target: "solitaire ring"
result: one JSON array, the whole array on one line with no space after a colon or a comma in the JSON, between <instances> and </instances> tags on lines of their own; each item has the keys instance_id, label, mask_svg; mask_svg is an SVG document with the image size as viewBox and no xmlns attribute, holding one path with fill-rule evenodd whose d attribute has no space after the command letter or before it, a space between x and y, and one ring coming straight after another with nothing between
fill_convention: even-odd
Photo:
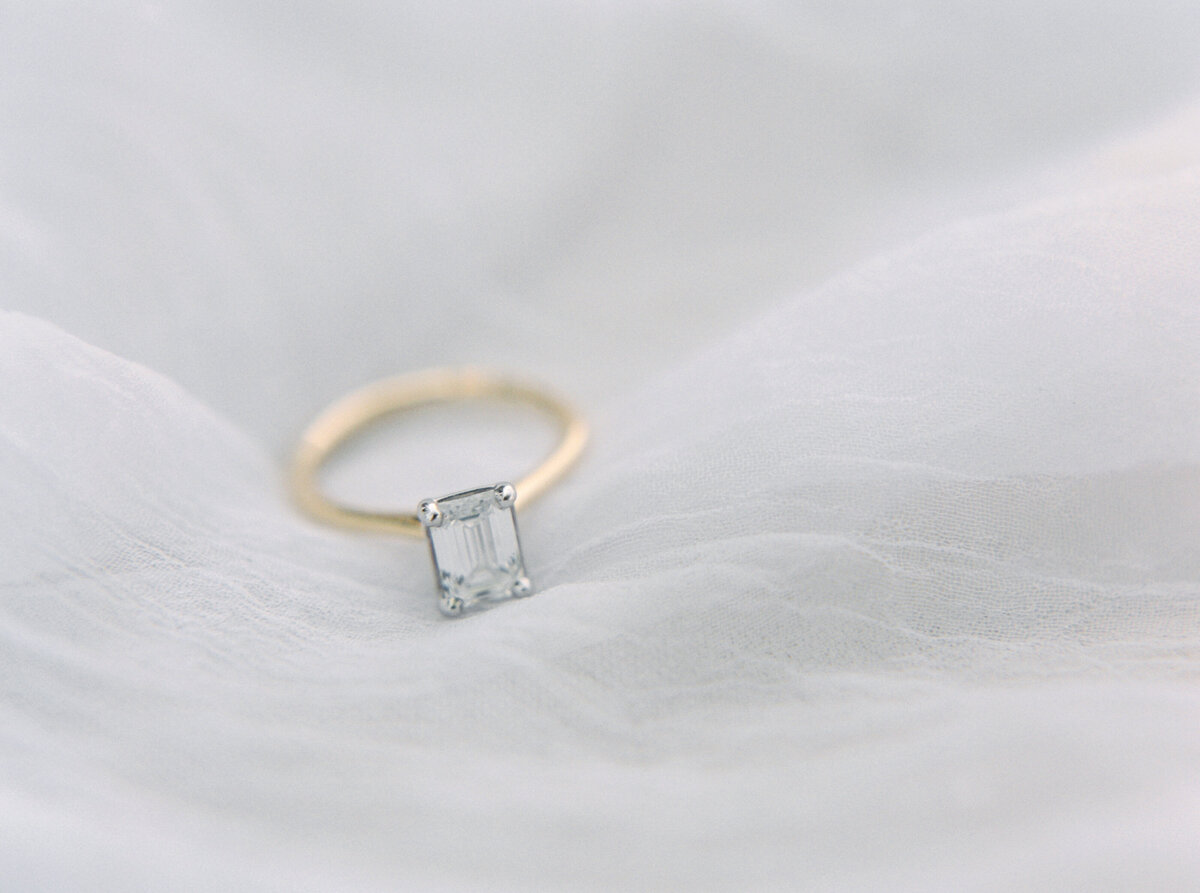
<instances>
[{"instance_id":1,"label":"solitaire ring","mask_svg":"<svg viewBox=\"0 0 1200 893\"><path fill-rule=\"evenodd\" d=\"M289 479L294 500L302 509L323 522L355 529L427 537L444 615L455 616L479 605L531 594L534 588L525 570L515 515L517 501L524 508L563 476L578 459L589 436L586 422L564 401L539 387L474 368L433 369L381 379L347 394L322 411L304 431L292 460ZM538 466L514 483L503 482L421 501L414 513L384 513L355 508L330 499L319 489L318 476L325 463L340 449L381 420L428 405L481 399L520 403L533 407L557 421L561 433L557 445Z\"/></svg>"}]
</instances>

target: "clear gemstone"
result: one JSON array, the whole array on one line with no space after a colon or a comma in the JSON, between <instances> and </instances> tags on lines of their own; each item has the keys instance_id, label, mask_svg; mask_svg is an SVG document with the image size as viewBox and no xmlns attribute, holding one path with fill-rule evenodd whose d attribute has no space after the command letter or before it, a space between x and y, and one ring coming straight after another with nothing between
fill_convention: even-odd
<instances>
[{"instance_id":1,"label":"clear gemstone","mask_svg":"<svg viewBox=\"0 0 1200 893\"><path fill-rule=\"evenodd\" d=\"M529 593L512 502L504 504L499 491L503 485L458 493L435 500L440 517L426 528L444 608L448 613L457 613L484 601L494 601Z\"/></svg>"}]
</instances>

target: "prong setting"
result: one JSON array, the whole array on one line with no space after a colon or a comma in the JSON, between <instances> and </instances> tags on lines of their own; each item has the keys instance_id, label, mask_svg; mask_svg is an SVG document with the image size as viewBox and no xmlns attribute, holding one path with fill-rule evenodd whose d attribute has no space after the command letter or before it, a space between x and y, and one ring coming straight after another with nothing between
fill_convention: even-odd
<instances>
[{"instance_id":1,"label":"prong setting","mask_svg":"<svg viewBox=\"0 0 1200 893\"><path fill-rule=\"evenodd\" d=\"M443 516L436 500L430 499L426 499L421 502L418 507L418 515L424 528L437 527L442 523Z\"/></svg>"},{"instance_id":2,"label":"prong setting","mask_svg":"<svg viewBox=\"0 0 1200 893\"><path fill-rule=\"evenodd\" d=\"M459 597L450 595L443 595L439 601L439 607L442 613L449 617L456 617L462 614L465 608L465 603L463 599Z\"/></svg>"},{"instance_id":3,"label":"prong setting","mask_svg":"<svg viewBox=\"0 0 1200 893\"><path fill-rule=\"evenodd\" d=\"M435 578L440 591L440 610L446 616L455 617L502 600L531 595L533 589L525 570L515 515L516 489L510 484L502 483L424 501L418 507L433 559Z\"/></svg>"}]
</instances>

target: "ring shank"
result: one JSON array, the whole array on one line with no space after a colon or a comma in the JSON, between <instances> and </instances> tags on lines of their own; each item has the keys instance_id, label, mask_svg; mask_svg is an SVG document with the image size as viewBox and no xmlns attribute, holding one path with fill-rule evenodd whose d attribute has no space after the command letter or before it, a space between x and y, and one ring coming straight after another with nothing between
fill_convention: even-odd
<instances>
[{"instance_id":1,"label":"ring shank","mask_svg":"<svg viewBox=\"0 0 1200 893\"><path fill-rule=\"evenodd\" d=\"M320 491L317 478L326 461L341 447L383 419L427 405L475 399L494 399L522 403L536 408L557 421L563 431L556 447L538 466L515 483L520 505L528 504L564 475L579 457L588 438L587 424L565 401L537 387L472 367L427 370L378 380L346 395L321 412L303 433L290 465L290 485L294 501L313 517L332 524L362 530L423 536L423 528L416 513L383 513L354 508L331 500Z\"/></svg>"}]
</instances>

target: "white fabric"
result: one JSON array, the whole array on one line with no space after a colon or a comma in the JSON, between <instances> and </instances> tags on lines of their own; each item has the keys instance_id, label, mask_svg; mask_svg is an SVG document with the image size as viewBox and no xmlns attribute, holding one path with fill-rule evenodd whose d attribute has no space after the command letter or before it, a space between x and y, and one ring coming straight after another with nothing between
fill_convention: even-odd
<instances>
[{"instance_id":1,"label":"white fabric","mask_svg":"<svg viewBox=\"0 0 1200 893\"><path fill-rule=\"evenodd\" d=\"M313 2L268 13L230 4L5 9L0 59L0 490L0 887L7 889L1193 889L1200 874L1200 109L1195 5L777 5L728 3L343 6ZM463 360L514 368L578 395L595 422L595 444L571 480L521 516L536 597L451 623L437 615L423 546L323 529L296 516L281 491L280 461L301 423L330 397L375 375ZM384 442L344 486L472 486L524 461L546 432L499 425L495 444L470 441L467 415L417 423L403 443ZM447 453L430 452L439 420L451 428Z\"/></svg>"}]
</instances>

